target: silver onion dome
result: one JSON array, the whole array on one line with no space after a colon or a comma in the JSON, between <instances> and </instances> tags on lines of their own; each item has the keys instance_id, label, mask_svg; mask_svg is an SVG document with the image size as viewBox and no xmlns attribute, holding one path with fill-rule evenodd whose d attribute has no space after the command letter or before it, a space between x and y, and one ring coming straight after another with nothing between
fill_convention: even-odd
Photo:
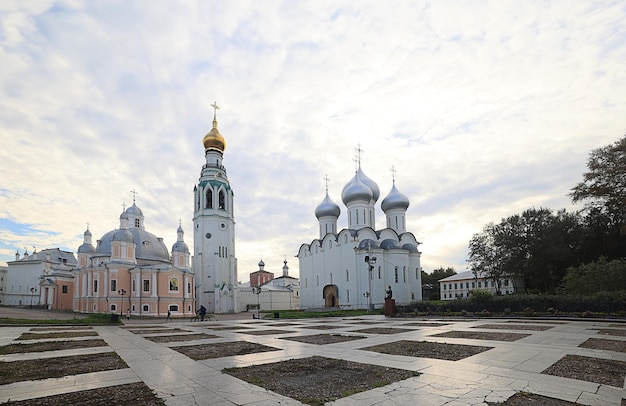
<instances>
[{"instance_id":1,"label":"silver onion dome","mask_svg":"<svg viewBox=\"0 0 626 406\"><path fill-rule=\"evenodd\" d=\"M373 196L373 193L370 187L367 186L360 178L357 173L344 187L342 191L342 199L343 203L347 206L351 202L358 200L364 200L368 202L372 200Z\"/></svg>"},{"instance_id":2,"label":"silver onion dome","mask_svg":"<svg viewBox=\"0 0 626 406\"><path fill-rule=\"evenodd\" d=\"M372 192L372 198L374 202L377 202L380 196L380 191L378 185L371 179L365 175L360 166L359 167L356 176L367 186L369 187Z\"/></svg>"},{"instance_id":3,"label":"silver onion dome","mask_svg":"<svg viewBox=\"0 0 626 406\"><path fill-rule=\"evenodd\" d=\"M410 203L409 198L405 195L398 191L394 183L391 190L387 196L383 200L381 204L381 209L385 212L394 209L400 208L405 210L408 209Z\"/></svg>"},{"instance_id":4,"label":"silver onion dome","mask_svg":"<svg viewBox=\"0 0 626 406\"><path fill-rule=\"evenodd\" d=\"M329 216L333 217L338 218L341 212L340 207L331 200L327 191L326 195L322 202L319 204L315 210L315 216L319 219L323 217L329 217Z\"/></svg>"}]
</instances>

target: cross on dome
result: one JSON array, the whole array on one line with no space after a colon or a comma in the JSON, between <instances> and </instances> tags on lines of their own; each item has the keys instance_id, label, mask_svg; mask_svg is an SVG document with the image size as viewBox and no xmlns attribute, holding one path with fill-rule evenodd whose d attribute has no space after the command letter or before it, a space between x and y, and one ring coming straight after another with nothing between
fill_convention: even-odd
<instances>
[{"instance_id":1,"label":"cross on dome","mask_svg":"<svg viewBox=\"0 0 626 406\"><path fill-rule=\"evenodd\" d=\"M136 196L138 194L140 194L134 189L130 191L133 195L133 204L135 204Z\"/></svg>"},{"instance_id":2,"label":"cross on dome","mask_svg":"<svg viewBox=\"0 0 626 406\"><path fill-rule=\"evenodd\" d=\"M216 113L217 109L221 108L217 105L216 101L213 101L215 102L211 105L214 109L214 120L216 120Z\"/></svg>"},{"instance_id":3,"label":"cross on dome","mask_svg":"<svg viewBox=\"0 0 626 406\"><path fill-rule=\"evenodd\" d=\"M397 171L396 171L394 166L392 165L390 170L392 173L392 180L395 185L395 175Z\"/></svg>"},{"instance_id":4,"label":"cross on dome","mask_svg":"<svg viewBox=\"0 0 626 406\"><path fill-rule=\"evenodd\" d=\"M323 179L325 180L325 187L327 193L328 191L329 179L327 173Z\"/></svg>"}]
</instances>

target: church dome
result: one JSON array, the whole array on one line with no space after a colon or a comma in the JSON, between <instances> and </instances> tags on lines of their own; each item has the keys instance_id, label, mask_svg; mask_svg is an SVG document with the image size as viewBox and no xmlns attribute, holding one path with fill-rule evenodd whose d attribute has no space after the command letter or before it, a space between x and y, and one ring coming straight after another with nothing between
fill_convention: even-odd
<instances>
[{"instance_id":1,"label":"church dome","mask_svg":"<svg viewBox=\"0 0 626 406\"><path fill-rule=\"evenodd\" d=\"M409 198L405 195L398 191L394 183L391 190L387 196L383 200L381 204L381 209L385 212L394 209L398 209L398 208L406 210L410 205Z\"/></svg>"},{"instance_id":2,"label":"church dome","mask_svg":"<svg viewBox=\"0 0 626 406\"><path fill-rule=\"evenodd\" d=\"M126 209L125 213L127 216L127 218L134 217L143 217L143 213L139 207L133 202L133 205Z\"/></svg>"},{"instance_id":3,"label":"church dome","mask_svg":"<svg viewBox=\"0 0 626 406\"><path fill-rule=\"evenodd\" d=\"M339 217L341 211L339 206L332 201L329 196L327 191L326 195L323 201L319 204L315 210L315 216L319 219L325 217L331 216L337 218Z\"/></svg>"},{"instance_id":4,"label":"church dome","mask_svg":"<svg viewBox=\"0 0 626 406\"><path fill-rule=\"evenodd\" d=\"M186 243L182 241L176 241L172 247L172 252L179 252L188 253L190 252L188 247Z\"/></svg>"},{"instance_id":5,"label":"church dome","mask_svg":"<svg viewBox=\"0 0 626 406\"><path fill-rule=\"evenodd\" d=\"M111 241L117 241L131 243L135 244L135 240L133 234L127 229L120 229L115 231L112 237Z\"/></svg>"},{"instance_id":6,"label":"church dome","mask_svg":"<svg viewBox=\"0 0 626 406\"><path fill-rule=\"evenodd\" d=\"M95 247L91 244L83 243L84 244L80 245L77 252L80 253L87 253L87 254L96 252L95 251Z\"/></svg>"},{"instance_id":7,"label":"church dome","mask_svg":"<svg viewBox=\"0 0 626 406\"><path fill-rule=\"evenodd\" d=\"M221 153L225 150L226 144L224 137L220 133L217 127L217 121L215 118L213 121L213 127L204 137L202 141L203 145L204 145L205 151L212 150L217 151Z\"/></svg>"},{"instance_id":8,"label":"church dome","mask_svg":"<svg viewBox=\"0 0 626 406\"><path fill-rule=\"evenodd\" d=\"M357 175L364 184L369 187L372 192L372 198L374 202L378 201L378 200L380 196L380 191L378 185L371 179L364 174L360 166L359 166L358 170L356 175Z\"/></svg>"},{"instance_id":9,"label":"church dome","mask_svg":"<svg viewBox=\"0 0 626 406\"><path fill-rule=\"evenodd\" d=\"M357 173L344 187L342 191L342 199L343 203L347 206L352 202L358 200L364 200L368 202L372 199L373 195L372 191L360 178Z\"/></svg>"},{"instance_id":10,"label":"church dome","mask_svg":"<svg viewBox=\"0 0 626 406\"><path fill-rule=\"evenodd\" d=\"M131 233L136 244L135 255L136 260L143 260L165 262L170 262L169 252L161 239L150 233L140 228L132 228L128 230L123 230ZM116 232L122 230L114 230L108 232L102 236L96 249L97 254L111 255L111 243Z\"/></svg>"},{"instance_id":11,"label":"church dome","mask_svg":"<svg viewBox=\"0 0 626 406\"><path fill-rule=\"evenodd\" d=\"M95 247L91 244L91 240L92 234L88 228L84 233L84 240L83 244L80 245L77 252L79 253L83 253L90 254L95 252Z\"/></svg>"}]
</instances>

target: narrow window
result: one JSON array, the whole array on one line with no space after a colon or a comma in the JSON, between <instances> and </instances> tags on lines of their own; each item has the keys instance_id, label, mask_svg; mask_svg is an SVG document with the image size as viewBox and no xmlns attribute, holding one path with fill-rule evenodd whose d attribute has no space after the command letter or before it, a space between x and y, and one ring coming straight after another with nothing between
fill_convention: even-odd
<instances>
[{"instance_id":1,"label":"narrow window","mask_svg":"<svg viewBox=\"0 0 626 406\"><path fill-rule=\"evenodd\" d=\"M147 280L143 280L143 290L144 292L148 292L150 289L150 281L146 279Z\"/></svg>"},{"instance_id":2,"label":"narrow window","mask_svg":"<svg viewBox=\"0 0 626 406\"><path fill-rule=\"evenodd\" d=\"M118 282L114 279L113 278L110 282L110 290L113 292L117 291L117 286L116 288L117 283L115 282Z\"/></svg>"},{"instance_id":3,"label":"narrow window","mask_svg":"<svg viewBox=\"0 0 626 406\"><path fill-rule=\"evenodd\" d=\"M99 281L95 280L93 282L93 289L94 293L97 293L98 291L98 282Z\"/></svg>"},{"instance_id":4,"label":"narrow window","mask_svg":"<svg viewBox=\"0 0 626 406\"><path fill-rule=\"evenodd\" d=\"M62 285L62 293L67 294L68 292L68 286L66 285Z\"/></svg>"},{"instance_id":5,"label":"narrow window","mask_svg":"<svg viewBox=\"0 0 626 406\"><path fill-rule=\"evenodd\" d=\"M211 188L208 188L206 194L206 208L211 209L213 208L213 192Z\"/></svg>"},{"instance_id":6,"label":"narrow window","mask_svg":"<svg viewBox=\"0 0 626 406\"><path fill-rule=\"evenodd\" d=\"M346 268L346 282L349 282L349 272Z\"/></svg>"},{"instance_id":7,"label":"narrow window","mask_svg":"<svg viewBox=\"0 0 626 406\"><path fill-rule=\"evenodd\" d=\"M404 283L408 282L406 280L406 267L403 267L403 281Z\"/></svg>"},{"instance_id":8,"label":"narrow window","mask_svg":"<svg viewBox=\"0 0 626 406\"><path fill-rule=\"evenodd\" d=\"M398 283L398 267L395 267L395 283Z\"/></svg>"},{"instance_id":9,"label":"narrow window","mask_svg":"<svg viewBox=\"0 0 626 406\"><path fill-rule=\"evenodd\" d=\"M378 269L378 278L380 281L381 277L381 266L379 266Z\"/></svg>"},{"instance_id":10,"label":"narrow window","mask_svg":"<svg viewBox=\"0 0 626 406\"><path fill-rule=\"evenodd\" d=\"M224 210L225 210L225 195L224 191L220 191L219 194L219 200L218 204L219 204L218 208Z\"/></svg>"},{"instance_id":11,"label":"narrow window","mask_svg":"<svg viewBox=\"0 0 626 406\"><path fill-rule=\"evenodd\" d=\"M135 292L136 290L136 280L132 280L132 292Z\"/></svg>"},{"instance_id":12,"label":"narrow window","mask_svg":"<svg viewBox=\"0 0 626 406\"><path fill-rule=\"evenodd\" d=\"M346 294L347 302L349 303L350 301L350 297L349 290L346 290Z\"/></svg>"}]
</instances>

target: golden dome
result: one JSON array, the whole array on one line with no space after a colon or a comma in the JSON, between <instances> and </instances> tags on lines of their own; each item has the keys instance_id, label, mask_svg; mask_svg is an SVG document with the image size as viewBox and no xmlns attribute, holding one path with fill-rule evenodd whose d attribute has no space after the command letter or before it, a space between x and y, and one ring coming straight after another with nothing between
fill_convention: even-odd
<instances>
[{"instance_id":1,"label":"golden dome","mask_svg":"<svg viewBox=\"0 0 626 406\"><path fill-rule=\"evenodd\" d=\"M225 148L226 144L224 137L220 133L217 127L217 121L214 117L213 123L213 127L210 132L205 135L202 142L206 150L215 150L223 153Z\"/></svg>"}]
</instances>

